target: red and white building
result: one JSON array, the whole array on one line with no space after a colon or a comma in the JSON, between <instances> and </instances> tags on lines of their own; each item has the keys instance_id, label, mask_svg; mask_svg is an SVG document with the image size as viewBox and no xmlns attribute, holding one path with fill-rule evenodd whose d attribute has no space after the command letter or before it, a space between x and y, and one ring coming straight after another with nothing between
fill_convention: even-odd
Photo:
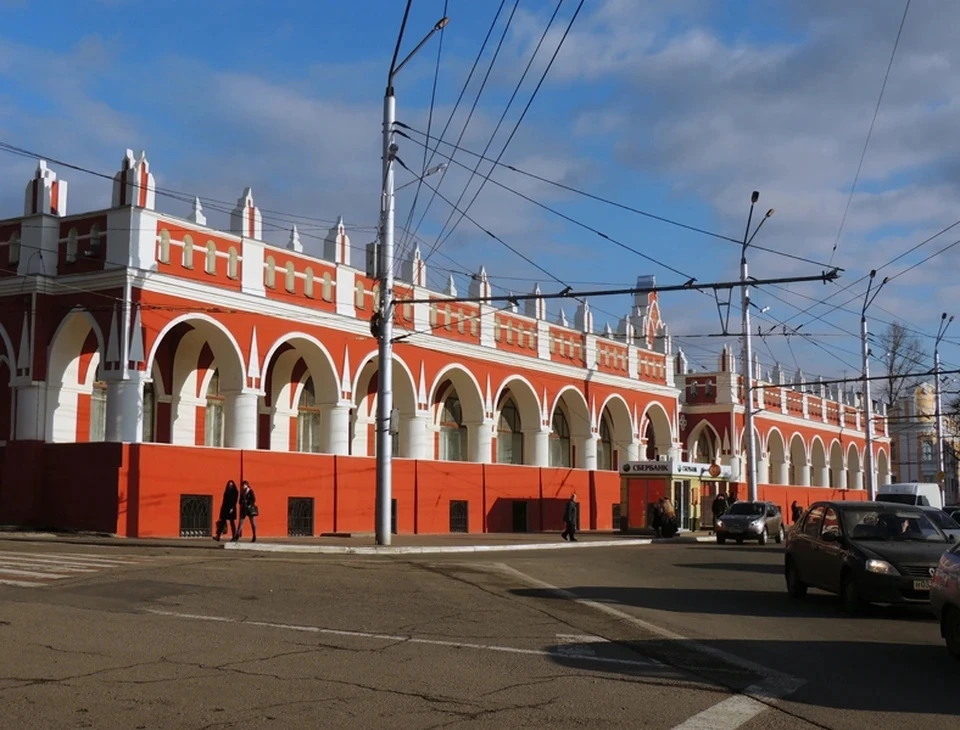
<instances>
[{"instance_id":1,"label":"red and white building","mask_svg":"<svg viewBox=\"0 0 960 730\"><path fill-rule=\"evenodd\" d=\"M203 534L226 479L249 479L258 492L262 535L373 530L376 345L368 325L379 297L377 283L363 271L342 219L323 237L321 257L306 255L295 227L286 248L263 242L261 214L249 187L238 200L228 232L209 228L198 200L187 219L157 211L153 176L146 156L128 151L114 180L111 208L68 215L66 184L42 162L26 189L24 215L0 220L0 439L3 444L0 523L100 530L133 536ZM615 332L597 333L588 303L579 306L573 322L549 320L543 299L530 300L524 310L456 302L452 283L444 292L430 290L418 248L403 263L397 289L397 335L394 387L399 420L394 475L396 530L403 532L540 530L556 527L570 491L579 492L586 529L611 529L619 497L619 463L662 458L729 464L737 482L743 473L742 383L726 350L715 373L688 373L683 353L675 353L656 295L639 295ZM850 400L811 384L813 392L784 386L753 391L764 410L757 418L761 481L769 498L811 498L822 489L863 490L864 420ZM876 419L877 471L881 482L889 472L883 416ZM482 269L469 286L473 296L490 296L491 285Z\"/></svg>"}]
</instances>

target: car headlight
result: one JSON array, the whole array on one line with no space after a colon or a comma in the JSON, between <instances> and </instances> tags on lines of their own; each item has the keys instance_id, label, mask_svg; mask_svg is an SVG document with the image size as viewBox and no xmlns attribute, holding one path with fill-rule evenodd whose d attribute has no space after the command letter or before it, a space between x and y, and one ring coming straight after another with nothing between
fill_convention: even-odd
<instances>
[{"instance_id":1,"label":"car headlight","mask_svg":"<svg viewBox=\"0 0 960 730\"><path fill-rule=\"evenodd\" d=\"M888 575L899 575L899 573L895 567L887 561L872 559L867 559L865 566L867 571L874 573Z\"/></svg>"},{"instance_id":2,"label":"car headlight","mask_svg":"<svg viewBox=\"0 0 960 730\"><path fill-rule=\"evenodd\" d=\"M751 523L751 527L756 530L761 530L764 525L764 519L757 519Z\"/></svg>"},{"instance_id":3,"label":"car headlight","mask_svg":"<svg viewBox=\"0 0 960 730\"><path fill-rule=\"evenodd\" d=\"M723 518L717 518L715 521L715 526L720 527L724 526L723 525Z\"/></svg>"}]
</instances>

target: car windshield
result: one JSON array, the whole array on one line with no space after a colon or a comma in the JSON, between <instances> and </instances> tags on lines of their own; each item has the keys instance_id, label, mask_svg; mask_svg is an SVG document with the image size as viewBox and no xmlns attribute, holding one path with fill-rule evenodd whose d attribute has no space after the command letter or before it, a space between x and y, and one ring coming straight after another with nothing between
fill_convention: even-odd
<instances>
[{"instance_id":1,"label":"car windshield","mask_svg":"<svg viewBox=\"0 0 960 730\"><path fill-rule=\"evenodd\" d=\"M846 532L853 540L950 542L945 536L924 513L905 510L891 509L864 508L843 510L843 519Z\"/></svg>"},{"instance_id":2,"label":"car windshield","mask_svg":"<svg viewBox=\"0 0 960 730\"><path fill-rule=\"evenodd\" d=\"M931 510L924 513L935 525L943 530L960 530L960 524L957 523L953 517L942 511L938 510Z\"/></svg>"},{"instance_id":3,"label":"car windshield","mask_svg":"<svg viewBox=\"0 0 960 730\"><path fill-rule=\"evenodd\" d=\"M736 502L728 509L728 514L733 515L763 515L765 511L765 507L762 503L744 502Z\"/></svg>"}]
</instances>

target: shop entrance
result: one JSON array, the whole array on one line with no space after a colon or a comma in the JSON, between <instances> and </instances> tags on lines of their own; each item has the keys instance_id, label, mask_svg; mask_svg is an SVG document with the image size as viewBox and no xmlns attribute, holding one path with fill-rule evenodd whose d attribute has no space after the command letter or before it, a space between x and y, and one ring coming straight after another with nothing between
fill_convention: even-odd
<instances>
[{"instance_id":1,"label":"shop entrance","mask_svg":"<svg viewBox=\"0 0 960 730\"><path fill-rule=\"evenodd\" d=\"M670 461L652 461L648 462L630 462L623 464L620 470L621 474L620 531L625 532L646 531L652 528L652 517L655 504L663 497L671 501L677 515L677 525L680 530L694 531L702 528L704 517L703 510L705 504L708 512L714 495L725 489L730 476L730 467Z\"/></svg>"}]
</instances>

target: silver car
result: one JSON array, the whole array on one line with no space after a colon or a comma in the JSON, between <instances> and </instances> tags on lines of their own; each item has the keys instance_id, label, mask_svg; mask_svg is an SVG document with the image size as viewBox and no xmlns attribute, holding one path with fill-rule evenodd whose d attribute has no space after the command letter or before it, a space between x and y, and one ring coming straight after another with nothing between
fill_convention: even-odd
<instances>
[{"instance_id":1,"label":"silver car","mask_svg":"<svg viewBox=\"0 0 960 730\"><path fill-rule=\"evenodd\" d=\"M940 623L941 635L945 640L949 652L960 661L960 543L942 555L932 580L930 598L931 606Z\"/></svg>"},{"instance_id":2,"label":"silver car","mask_svg":"<svg viewBox=\"0 0 960 730\"><path fill-rule=\"evenodd\" d=\"M960 523L945 510L930 506L920 507L927 517L949 537L955 542L960 542Z\"/></svg>"},{"instance_id":3,"label":"silver car","mask_svg":"<svg viewBox=\"0 0 960 730\"><path fill-rule=\"evenodd\" d=\"M725 514L715 521L715 527L718 544L724 544L727 539L734 539L739 544L746 540L756 540L763 546L771 536L778 544L784 540L784 529L779 506L772 502L750 501L739 501L732 504Z\"/></svg>"}]
</instances>

